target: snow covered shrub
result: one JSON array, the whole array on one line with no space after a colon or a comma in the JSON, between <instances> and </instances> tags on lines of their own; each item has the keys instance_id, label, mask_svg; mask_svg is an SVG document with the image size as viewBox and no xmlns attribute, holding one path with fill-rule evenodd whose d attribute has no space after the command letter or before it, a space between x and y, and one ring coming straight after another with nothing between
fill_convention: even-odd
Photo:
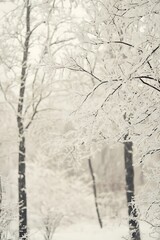
<instances>
[{"instance_id":1,"label":"snow covered shrub","mask_svg":"<svg viewBox=\"0 0 160 240\"><path fill-rule=\"evenodd\" d=\"M111 191L106 193L105 192L100 194L99 197L99 205L101 209L102 215L104 217L108 217L114 219L121 217L122 219L127 218L127 213L126 208L127 210L127 204L126 199L125 192L121 191L117 192L112 192Z\"/></svg>"},{"instance_id":2,"label":"snow covered shrub","mask_svg":"<svg viewBox=\"0 0 160 240\"><path fill-rule=\"evenodd\" d=\"M15 218L15 213L12 208L13 207L6 206L2 208L0 215L0 239L5 240L16 239L16 235L13 229L12 228L12 223Z\"/></svg>"},{"instance_id":3,"label":"snow covered shrub","mask_svg":"<svg viewBox=\"0 0 160 240\"><path fill-rule=\"evenodd\" d=\"M141 220L149 224L152 229L152 235L155 239L159 239L160 237L160 168L159 155L157 155L157 160L153 159L155 158L153 157L148 158L153 161L147 161L149 159L145 159L146 163L144 165L144 172L146 180L146 183L139 195L138 202L139 200L139 207L144 210L142 212L141 210L140 220Z\"/></svg>"},{"instance_id":4,"label":"snow covered shrub","mask_svg":"<svg viewBox=\"0 0 160 240\"><path fill-rule=\"evenodd\" d=\"M1 183L2 186L0 190L1 190L1 194L0 211L0 239L5 240L16 239L17 237L15 231L15 223L17 216L16 212L18 211L18 206L12 200L12 204L8 193L9 191L9 185L8 181L7 181L3 179L3 180Z\"/></svg>"},{"instance_id":5,"label":"snow covered shrub","mask_svg":"<svg viewBox=\"0 0 160 240\"><path fill-rule=\"evenodd\" d=\"M43 224L43 235L45 240L51 240L53 237L55 231L59 225L63 217L61 214L57 213L55 212L57 211L51 211L53 212L48 212L48 213L45 217L44 215Z\"/></svg>"},{"instance_id":6,"label":"snow covered shrub","mask_svg":"<svg viewBox=\"0 0 160 240\"><path fill-rule=\"evenodd\" d=\"M27 188L28 192L28 196L29 222L29 226L31 230L35 229L40 230L43 228L44 235L49 238L54 232L59 225L66 225L77 222L81 219L91 219L96 218L93 193L91 187L83 181L83 177L74 175L68 177L68 173L66 170L58 169L48 169L31 163L28 167L28 184Z\"/></svg>"}]
</instances>

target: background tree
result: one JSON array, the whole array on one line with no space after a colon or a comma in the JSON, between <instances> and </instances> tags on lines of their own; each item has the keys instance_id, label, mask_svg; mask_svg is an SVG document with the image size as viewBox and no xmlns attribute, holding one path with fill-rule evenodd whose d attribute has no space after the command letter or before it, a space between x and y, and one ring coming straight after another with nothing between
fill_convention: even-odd
<instances>
[{"instance_id":1,"label":"background tree","mask_svg":"<svg viewBox=\"0 0 160 240\"><path fill-rule=\"evenodd\" d=\"M88 162L90 173L92 178L93 186L93 195L94 193L95 206L97 214L98 221L101 228L103 227L103 223L102 222L100 213L98 204L97 193L97 188L96 184L95 175L92 164L91 159L89 159Z\"/></svg>"}]
</instances>

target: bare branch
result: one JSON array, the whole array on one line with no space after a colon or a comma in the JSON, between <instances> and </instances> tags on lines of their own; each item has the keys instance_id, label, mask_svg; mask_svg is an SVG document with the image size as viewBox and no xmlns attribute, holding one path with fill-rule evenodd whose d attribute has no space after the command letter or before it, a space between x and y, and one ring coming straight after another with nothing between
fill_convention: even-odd
<instances>
[{"instance_id":1,"label":"bare branch","mask_svg":"<svg viewBox=\"0 0 160 240\"><path fill-rule=\"evenodd\" d=\"M76 39L73 37L72 37L68 39L57 40L51 43L50 46L58 44L63 43L74 40Z\"/></svg>"},{"instance_id":2,"label":"bare branch","mask_svg":"<svg viewBox=\"0 0 160 240\"><path fill-rule=\"evenodd\" d=\"M8 100L7 95L5 91L2 86L1 81L0 84L0 88L3 94L4 98L6 101L10 106L16 115L16 109L15 109L13 104Z\"/></svg>"},{"instance_id":3,"label":"bare branch","mask_svg":"<svg viewBox=\"0 0 160 240\"><path fill-rule=\"evenodd\" d=\"M42 93L39 98L39 99L36 104L32 115L29 122L28 123L25 128L26 129L28 129L34 119L38 112L39 114L40 111L44 111L44 109L42 110L38 110L38 108L42 101L47 98L51 95L52 91L50 91L46 96L42 96Z\"/></svg>"},{"instance_id":4,"label":"bare branch","mask_svg":"<svg viewBox=\"0 0 160 240\"><path fill-rule=\"evenodd\" d=\"M94 87L92 91L87 94L85 98L81 104L81 105L87 100L89 96L95 92L102 84L108 83L108 81L104 81L100 83Z\"/></svg>"},{"instance_id":5,"label":"bare branch","mask_svg":"<svg viewBox=\"0 0 160 240\"><path fill-rule=\"evenodd\" d=\"M159 89L156 87L146 82L140 77L138 78L140 79L142 83L154 89L159 92L160 92L160 89Z\"/></svg>"},{"instance_id":6,"label":"bare branch","mask_svg":"<svg viewBox=\"0 0 160 240\"><path fill-rule=\"evenodd\" d=\"M148 114L141 120L134 125L136 125L143 122L149 117L153 114L152 113L156 111L157 109L156 107L152 112L148 113L147 112L148 110L144 113L147 113Z\"/></svg>"},{"instance_id":7,"label":"bare branch","mask_svg":"<svg viewBox=\"0 0 160 240\"><path fill-rule=\"evenodd\" d=\"M42 22L38 23L34 26L32 30L30 30L30 37L34 31L41 25L45 23L43 20Z\"/></svg>"},{"instance_id":8,"label":"bare branch","mask_svg":"<svg viewBox=\"0 0 160 240\"><path fill-rule=\"evenodd\" d=\"M150 54L139 64L141 65L137 65L139 66L135 68L137 69L133 70L133 71L130 75L130 77L134 74L147 62L147 64L149 60L152 55L160 48L160 44L155 48L154 48Z\"/></svg>"},{"instance_id":9,"label":"bare branch","mask_svg":"<svg viewBox=\"0 0 160 240\"><path fill-rule=\"evenodd\" d=\"M101 82L105 82L103 80L96 76L91 72L89 72L89 71L85 69L77 63L75 59L71 58L75 63L78 68L79 69L75 69L71 67L66 67L71 70L76 71L84 72L88 74L98 81Z\"/></svg>"},{"instance_id":10,"label":"bare branch","mask_svg":"<svg viewBox=\"0 0 160 240\"><path fill-rule=\"evenodd\" d=\"M160 226L160 225L156 225L145 219L137 219L140 221L146 222L147 223L151 226L155 228L155 227L159 228Z\"/></svg>"},{"instance_id":11,"label":"bare branch","mask_svg":"<svg viewBox=\"0 0 160 240\"><path fill-rule=\"evenodd\" d=\"M105 103L107 102L105 101L108 101L111 96L120 88L122 87L122 83L116 87L113 91L114 92L110 93L104 101L102 105L101 104L101 108L103 108Z\"/></svg>"},{"instance_id":12,"label":"bare branch","mask_svg":"<svg viewBox=\"0 0 160 240\"><path fill-rule=\"evenodd\" d=\"M148 152L143 155L140 161L140 163L143 163L144 158L148 155L150 155L160 152L160 148L155 148L157 149L152 149L148 151Z\"/></svg>"},{"instance_id":13,"label":"bare branch","mask_svg":"<svg viewBox=\"0 0 160 240\"><path fill-rule=\"evenodd\" d=\"M153 77L149 76L145 76L141 75L143 76L133 77L136 79L143 78L141 79L145 78L143 79L148 79L153 80L157 82L158 80Z\"/></svg>"}]
</instances>

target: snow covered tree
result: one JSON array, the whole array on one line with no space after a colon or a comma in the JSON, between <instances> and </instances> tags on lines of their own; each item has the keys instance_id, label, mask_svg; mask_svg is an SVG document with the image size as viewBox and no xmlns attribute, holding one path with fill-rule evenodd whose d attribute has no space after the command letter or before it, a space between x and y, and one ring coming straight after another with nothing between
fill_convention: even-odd
<instances>
[{"instance_id":1,"label":"snow covered tree","mask_svg":"<svg viewBox=\"0 0 160 240\"><path fill-rule=\"evenodd\" d=\"M11 116L5 117L4 129L1 128L3 150L7 156L13 154L10 158L14 162L18 146L19 164L19 228L20 232L19 237L25 240L27 236L27 210L32 209L31 204L37 206L39 200L31 197L35 194L26 192L27 188L31 189L31 181L26 188L25 176L34 177L34 167L28 168L27 163L39 163L44 170L44 176L42 168L40 179L46 196L50 197L45 181L47 170L49 175L48 185L54 180L57 187L52 189L52 201L57 207L61 200L61 205L70 210L63 211L71 218L73 212L78 215L82 211L85 216L84 210L70 209L68 205L72 205L73 199L69 196L70 203L64 203L65 196L57 189L61 178L68 183L72 182L71 186L75 195L76 203L80 200L85 205L80 193L74 190L75 186L83 188L85 183L89 183L89 180L76 181L72 178L68 179L62 175L58 178L59 164L63 169L68 168L67 176L71 176L76 165L83 165L86 159L95 158L96 154L107 146L112 146L117 143L125 144L131 148L133 142L134 150L134 164L130 160L130 165L142 164L145 170L146 159L151 156L153 162L155 154L159 152L159 92L159 24L159 3L151 0L137 3L131 0L116 1L112 0L99 1L93 0L82 1L81 5L74 1L45 1L27 0L23 2L16 0L11 4L11 8L2 18L2 27L0 31L0 66L1 74L0 87L3 94L0 98L2 102L0 109L4 117L7 111L12 112ZM158 192L155 203L152 198L148 198L148 216L158 205ZM45 212L46 227L51 226L46 212ZM125 112L129 117L127 122L123 117ZM8 148L6 142L13 148L7 153ZM45 208L48 203L43 195ZM52 171L47 169L57 170L52 177ZM59 196L55 199L54 189ZM10 135L14 142L8 142ZM53 208L50 204L48 212ZM27 205L28 194L30 203ZM132 195L127 201L131 202ZM10 118L14 118L11 125ZM117 179L120 172L118 166L118 170ZM159 173L155 174L159 180ZM7 137L2 136L7 132ZM127 133L128 139L124 140ZM133 193L133 185L130 189ZM68 192L63 192L68 196ZM158 230L158 225L154 224Z\"/></svg>"},{"instance_id":2,"label":"snow covered tree","mask_svg":"<svg viewBox=\"0 0 160 240\"><path fill-rule=\"evenodd\" d=\"M65 67L73 71L75 76L78 71L80 84L84 86L83 92L79 90L79 96L76 97L82 102L75 107L75 128L80 129L77 139L83 139L80 144L89 149L88 154L92 155L105 144L110 144L118 142L124 143L124 138L128 132L127 142L133 142L134 146L134 154L135 158L134 163L145 164L146 156L152 154L152 159L157 151L159 153L159 126L158 122L159 108L159 54L160 48L159 41L160 31L158 23L159 19L159 2L151 1L141 1L141 3L136 3L132 1L115 1L107 0L103 1L82 1L84 19L73 27L76 33L78 43L74 53L70 52L70 62L68 56ZM129 121L125 121L123 117L126 112L129 117Z\"/></svg>"},{"instance_id":3,"label":"snow covered tree","mask_svg":"<svg viewBox=\"0 0 160 240\"><path fill-rule=\"evenodd\" d=\"M49 98L52 94L54 89L53 84L56 78L57 70L56 66L52 71L48 71L48 67L47 63L52 56L56 61L59 57L60 50L65 46L64 42L69 42L71 37L67 34L67 24L69 21L70 4L67 8L63 5L63 1L53 1L51 0L46 2L40 1L39 2L27 0L22 3L18 1L14 1L14 3L9 5L11 9L3 17L3 25L0 36L2 42L0 47L1 55L1 68L2 72L1 87L4 99L13 111L17 120L18 132L18 143L19 147L18 156L18 168L19 214L19 239L27 239L27 200L26 177L26 136L30 126L37 116L42 111L52 111L52 109L48 109ZM55 62L53 58L51 62Z\"/></svg>"},{"instance_id":4,"label":"snow covered tree","mask_svg":"<svg viewBox=\"0 0 160 240\"><path fill-rule=\"evenodd\" d=\"M19 238L22 239L27 239L27 202L26 181L26 155L25 150L26 152L25 137L24 127L25 128L23 121L23 116L24 100L26 83L27 75L27 68L29 51L30 37L31 36L30 29L30 20L31 4L29 0L28 0L24 3L26 4L25 9L26 7L26 34L24 42L24 49L23 54L22 67L20 85L20 89L18 101L17 121L19 134L19 158L18 163L19 171L18 169L19 197Z\"/></svg>"}]
</instances>

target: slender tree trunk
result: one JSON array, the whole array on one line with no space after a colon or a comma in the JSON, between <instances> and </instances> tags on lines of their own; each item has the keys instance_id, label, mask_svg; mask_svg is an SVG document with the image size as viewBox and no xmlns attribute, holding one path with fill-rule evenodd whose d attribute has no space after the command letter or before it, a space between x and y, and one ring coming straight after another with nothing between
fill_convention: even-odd
<instances>
[{"instance_id":1,"label":"slender tree trunk","mask_svg":"<svg viewBox=\"0 0 160 240\"><path fill-rule=\"evenodd\" d=\"M137 220L137 213L134 202L134 196L135 198L134 189L134 177L133 158L133 152L132 147L133 143L128 141L124 143L124 147L125 163L125 169L126 173L125 177L126 181L126 192L128 208L129 224L130 235L132 240L140 240L140 233L139 224Z\"/></svg>"},{"instance_id":2,"label":"slender tree trunk","mask_svg":"<svg viewBox=\"0 0 160 240\"><path fill-rule=\"evenodd\" d=\"M97 198L97 194L96 183L93 169L91 159L88 159L88 163L90 172L92 179L93 185L93 189L95 204L97 216L100 227L102 228L103 226L99 210Z\"/></svg>"},{"instance_id":3,"label":"slender tree trunk","mask_svg":"<svg viewBox=\"0 0 160 240\"><path fill-rule=\"evenodd\" d=\"M27 240L27 201L26 184L26 173L25 156L25 137L22 137L19 144L19 167L18 171L19 175L18 179L19 195L19 239L25 240L26 238Z\"/></svg>"},{"instance_id":4,"label":"slender tree trunk","mask_svg":"<svg viewBox=\"0 0 160 240\"><path fill-rule=\"evenodd\" d=\"M27 238L27 203L26 182L26 161L25 140L25 135L23 117L24 100L25 92L26 74L27 70L28 52L29 48L30 32L30 2L31 1L27 0L25 1L26 11L26 35L24 45L23 58L22 62L21 79L21 80L18 103L17 117L17 121L19 136L19 149L18 170L18 177L19 197L19 239L22 240L26 240Z\"/></svg>"}]
</instances>

